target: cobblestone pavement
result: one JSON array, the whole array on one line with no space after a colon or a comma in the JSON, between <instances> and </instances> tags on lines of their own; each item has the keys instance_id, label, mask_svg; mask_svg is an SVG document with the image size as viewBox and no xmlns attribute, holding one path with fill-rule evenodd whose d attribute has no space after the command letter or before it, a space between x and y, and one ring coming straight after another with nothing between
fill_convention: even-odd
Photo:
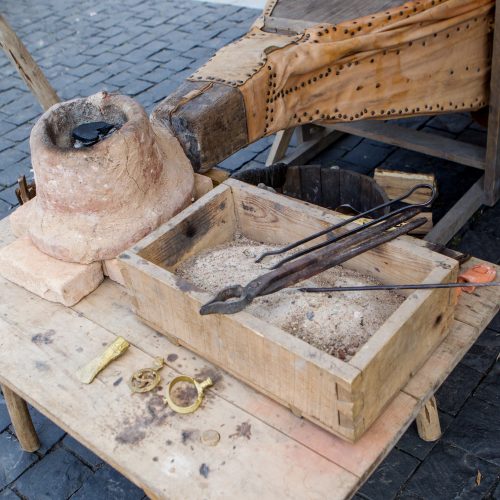
<instances>
[{"instance_id":1,"label":"cobblestone pavement","mask_svg":"<svg viewBox=\"0 0 500 500\"><path fill-rule=\"evenodd\" d=\"M217 49L245 32L258 11L229 5L167 0L38 0L3 0L1 10L22 39L63 99L89 94L103 89L116 90L134 97L149 110L172 91ZM500 347L500 315L497 316L436 394L445 435L436 443L426 443L418 439L414 424L403 436L396 447L358 493L357 498L370 499L411 498L417 499L476 498L500 498L500 419L499 363L495 363ZM0 395L0 500L23 498L133 499L145 497L140 490L33 409L34 420L43 448L32 454L21 452L11 427L4 400ZM378 166L419 171L436 171L441 195L434 210L436 219L477 179L477 171L368 140L346 137L315 159L315 163L332 164L369 174ZM41 110L3 54L0 53L0 218L8 215L16 204L14 186L20 173L30 175L29 132ZM500 262L500 208L499 204L495 209L481 209L453 242L455 247L496 263ZM473 123L468 113L442 117L405 120L404 125L478 144L485 144L485 130ZM233 170L264 165L271 139L263 139L222 162L222 167ZM480 484L475 484L478 469L483 477Z\"/></svg>"}]
</instances>

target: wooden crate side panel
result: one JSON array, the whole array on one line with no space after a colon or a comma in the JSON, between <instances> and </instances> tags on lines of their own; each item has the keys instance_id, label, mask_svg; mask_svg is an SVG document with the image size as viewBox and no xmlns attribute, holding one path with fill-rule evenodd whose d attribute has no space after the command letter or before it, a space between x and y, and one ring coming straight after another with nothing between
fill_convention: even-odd
<instances>
[{"instance_id":1,"label":"wooden crate side panel","mask_svg":"<svg viewBox=\"0 0 500 500\"><path fill-rule=\"evenodd\" d=\"M173 219L163 225L156 231L153 239L149 237L141 242L139 250L133 250L147 260L166 268L172 268L184 260L206 248L220 244L232 239L236 226L233 201L230 189L222 185L210 192L204 198L199 200Z\"/></svg>"},{"instance_id":2,"label":"wooden crate side panel","mask_svg":"<svg viewBox=\"0 0 500 500\"><path fill-rule=\"evenodd\" d=\"M369 427L396 393L425 362L430 354L445 337L453 320L456 301L456 290L436 289L428 291L418 291L411 295L402 305L384 324L379 330L358 352L349 363L360 369L361 386L365 404L360 413L363 417L365 430ZM458 265L451 269L438 268L428 274L427 282L444 282L456 280ZM356 414L355 419L360 417Z\"/></svg>"},{"instance_id":3,"label":"wooden crate side panel","mask_svg":"<svg viewBox=\"0 0 500 500\"><path fill-rule=\"evenodd\" d=\"M176 284L176 278L171 273L137 258L135 262L128 262L125 267L125 278L130 289L134 291L137 314L156 329L177 339L182 344L269 396L325 428L347 439L352 439L354 435L351 423L355 406L360 406L361 402L353 401L350 394L350 381L358 378L358 370L320 351L248 314L199 316L199 305L209 296L204 292L180 290ZM343 387L342 400L338 402L337 391L338 386ZM339 413L346 424L341 427Z\"/></svg>"}]
</instances>

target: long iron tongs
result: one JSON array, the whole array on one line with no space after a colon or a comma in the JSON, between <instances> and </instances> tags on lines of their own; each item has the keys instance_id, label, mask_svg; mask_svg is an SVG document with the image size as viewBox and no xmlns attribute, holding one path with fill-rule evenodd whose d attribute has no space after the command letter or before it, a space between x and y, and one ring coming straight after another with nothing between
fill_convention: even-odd
<instances>
[{"instance_id":1,"label":"long iron tongs","mask_svg":"<svg viewBox=\"0 0 500 500\"><path fill-rule=\"evenodd\" d=\"M437 192L434 186L425 183L415 185L407 192L398 198L386 202L334 225L328 227L307 237L275 250L267 251L260 255L255 262L260 262L267 256L282 254L322 236L367 216L381 209L388 207L397 202L400 202L410 197L416 191L420 189L426 189L430 190L430 195L428 200L418 203L409 204L392 211L368 222L313 246L297 252L281 260L269 269L275 269L290 261L317 249L319 249L364 230L369 227L373 226L397 214L402 213L417 208L421 209L430 206L437 196Z\"/></svg>"},{"instance_id":2,"label":"long iron tongs","mask_svg":"<svg viewBox=\"0 0 500 500\"><path fill-rule=\"evenodd\" d=\"M358 255L396 238L413 230L425 223L425 217L409 221L419 213L421 207L412 207L404 212L397 212L385 218L373 227L367 227L361 232L352 233L349 237L331 243L327 247L314 250L256 278L245 286L235 285L225 288L218 293L215 298L201 307L200 311L202 315L217 313L231 314L241 311L252 302L255 297L273 293L316 275L334 266L342 263ZM403 222L408 222L401 226Z\"/></svg>"}]
</instances>

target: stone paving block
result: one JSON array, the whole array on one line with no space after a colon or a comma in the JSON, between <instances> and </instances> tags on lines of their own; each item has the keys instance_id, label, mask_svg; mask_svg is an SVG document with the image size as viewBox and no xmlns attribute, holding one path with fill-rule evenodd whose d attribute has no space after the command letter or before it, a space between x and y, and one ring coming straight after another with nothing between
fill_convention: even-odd
<instances>
[{"instance_id":1,"label":"stone paving block","mask_svg":"<svg viewBox=\"0 0 500 500\"><path fill-rule=\"evenodd\" d=\"M64 447L75 455L94 470L98 467L104 463L104 461L72 437L67 434L62 443Z\"/></svg>"},{"instance_id":2,"label":"stone paving block","mask_svg":"<svg viewBox=\"0 0 500 500\"><path fill-rule=\"evenodd\" d=\"M6 403L4 398L3 395L0 395L0 433L1 433L6 429L7 429L11 422L10 417L8 413Z\"/></svg>"},{"instance_id":3,"label":"stone paving block","mask_svg":"<svg viewBox=\"0 0 500 500\"><path fill-rule=\"evenodd\" d=\"M11 205L0 199L0 219L1 219L9 215L11 215L10 214L12 210Z\"/></svg>"},{"instance_id":4,"label":"stone paving block","mask_svg":"<svg viewBox=\"0 0 500 500\"><path fill-rule=\"evenodd\" d=\"M135 80L121 89L121 93L128 95L133 97L150 88L153 84L149 82L142 80Z\"/></svg>"},{"instance_id":5,"label":"stone paving block","mask_svg":"<svg viewBox=\"0 0 500 500\"><path fill-rule=\"evenodd\" d=\"M4 121L0 121L0 136L2 136L7 133L15 129L18 124L15 124L10 122Z\"/></svg>"},{"instance_id":6,"label":"stone paving block","mask_svg":"<svg viewBox=\"0 0 500 500\"><path fill-rule=\"evenodd\" d=\"M387 158L390 153L390 150L373 145L365 141L363 141L348 152L343 157L344 160L360 167L373 169Z\"/></svg>"},{"instance_id":7,"label":"stone paving block","mask_svg":"<svg viewBox=\"0 0 500 500\"><path fill-rule=\"evenodd\" d=\"M436 393L436 397L439 409L455 416L459 411L471 394L482 378L483 374L460 363L459 363L442 385Z\"/></svg>"},{"instance_id":8,"label":"stone paving block","mask_svg":"<svg viewBox=\"0 0 500 500\"><path fill-rule=\"evenodd\" d=\"M4 138L5 137L0 137L0 153L13 147L15 143L14 142ZM3 158L3 153L2 156Z\"/></svg>"},{"instance_id":9,"label":"stone paving block","mask_svg":"<svg viewBox=\"0 0 500 500\"><path fill-rule=\"evenodd\" d=\"M189 68L192 62L192 59L180 55L170 60L166 63L165 62L164 68L169 70L176 71L174 72L185 70L183 69Z\"/></svg>"},{"instance_id":10,"label":"stone paving block","mask_svg":"<svg viewBox=\"0 0 500 500\"><path fill-rule=\"evenodd\" d=\"M6 431L0 434L0 490L18 478L22 473L38 460L37 454L35 454L24 452L21 448L16 438Z\"/></svg>"},{"instance_id":11,"label":"stone paving block","mask_svg":"<svg viewBox=\"0 0 500 500\"><path fill-rule=\"evenodd\" d=\"M443 441L451 443L457 447L483 459L500 466L500 407L475 397L471 397L468 401L455 420L443 436Z\"/></svg>"},{"instance_id":12,"label":"stone paving block","mask_svg":"<svg viewBox=\"0 0 500 500\"><path fill-rule=\"evenodd\" d=\"M345 169L362 174L363 175L367 175L373 172L374 168L370 165L364 165L354 164L345 160L345 156L333 162L335 163L333 164L341 168Z\"/></svg>"},{"instance_id":13,"label":"stone paving block","mask_svg":"<svg viewBox=\"0 0 500 500\"><path fill-rule=\"evenodd\" d=\"M496 314L496 315L493 319L488 326L488 329L490 329L496 332L500 332L500 312ZM500 337L498 336L494 336L495 341L495 345L500 347L500 342L499 344ZM489 336L491 334L486 334L485 337ZM480 336L480 340L481 338L483 336Z\"/></svg>"},{"instance_id":14,"label":"stone paving block","mask_svg":"<svg viewBox=\"0 0 500 500\"><path fill-rule=\"evenodd\" d=\"M20 126L8 133L4 135L4 138L16 142L21 141L26 139L30 136L31 130L31 126L25 124Z\"/></svg>"},{"instance_id":15,"label":"stone paving block","mask_svg":"<svg viewBox=\"0 0 500 500\"><path fill-rule=\"evenodd\" d=\"M414 421L402 437L401 437L396 446L399 449L413 456L422 461L423 461L433 448L438 441L431 442L422 440L419 436L417 430L416 424ZM453 417L445 413L441 412L439 414L440 423L443 434L445 431L453 421Z\"/></svg>"},{"instance_id":16,"label":"stone paving block","mask_svg":"<svg viewBox=\"0 0 500 500\"><path fill-rule=\"evenodd\" d=\"M127 70L130 74L138 76L142 76L145 72L148 72L153 70L159 66L159 64L155 61L145 61L139 66L135 65L131 65L129 69Z\"/></svg>"},{"instance_id":17,"label":"stone paving block","mask_svg":"<svg viewBox=\"0 0 500 500\"><path fill-rule=\"evenodd\" d=\"M405 499L439 500L448 499L481 499L495 483L496 476L498 471L496 466L447 443L439 442L409 481L399 498ZM477 472L480 471L482 478L480 484L476 484Z\"/></svg>"},{"instance_id":18,"label":"stone paving block","mask_svg":"<svg viewBox=\"0 0 500 500\"><path fill-rule=\"evenodd\" d=\"M462 132L472 121L470 113L453 113L451 114L441 114L436 116L432 118L427 122L427 126L443 130L449 132L453 134L458 134Z\"/></svg>"},{"instance_id":19,"label":"stone paving block","mask_svg":"<svg viewBox=\"0 0 500 500\"><path fill-rule=\"evenodd\" d=\"M495 263L500 263L500 258L498 250L500 246L500 235L492 237L482 230L474 231L476 230L470 230L461 236L459 247L462 252L468 253L482 259Z\"/></svg>"},{"instance_id":20,"label":"stone paving block","mask_svg":"<svg viewBox=\"0 0 500 500\"><path fill-rule=\"evenodd\" d=\"M91 474L91 470L74 456L63 448L59 448L48 455L25 473L15 482L13 486L16 491L24 497L39 500L43 499L52 500L69 498L75 491L79 490Z\"/></svg>"},{"instance_id":21,"label":"stone paving block","mask_svg":"<svg viewBox=\"0 0 500 500\"><path fill-rule=\"evenodd\" d=\"M478 146L486 147L486 133L480 130L476 130L471 128L468 128L461 133L457 138L460 141L467 142L471 144Z\"/></svg>"},{"instance_id":22,"label":"stone paving block","mask_svg":"<svg viewBox=\"0 0 500 500\"><path fill-rule=\"evenodd\" d=\"M473 397L475 397L500 408L500 361L497 361L492 369L485 379L481 383L475 392Z\"/></svg>"},{"instance_id":23,"label":"stone paving block","mask_svg":"<svg viewBox=\"0 0 500 500\"><path fill-rule=\"evenodd\" d=\"M15 494L11 489L8 488L6 489L0 493L0 500L19 500L20 497Z\"/></svg>"},{"instance_id":24,"label":"stone paving block","mask_svg":"<svg viewBox=\"0 0 500 500\"><path fill-rule=\"evenodd\" d=\"M227 170L234 171L238 169L246 163L252 160L258 155L254 152L245 148L238 151L220 163L219 162L219 167Z\"/></svg>"},{"instance_id":25,"label":"stone paving block","mask_svg":"<svg viewBox=\"0 0 500 500\"><path fill-rule=\"evenodd\" d=\"M88 500L100 498L104 498L107 500L141 500L144 496L144 492L111 467L105 465L92 475L80 489L72 496L72 500Z\"/></svg>"},{"instance_id":26,"label":"stone paving block","mask_svg":"<svg viewBox=\"0 0 500 500\"><path fill-rule=\"evenodd\" d=\"M420 129L423 132L434 135L435 136L443 137L451 139L455 139L457 135L453 133L446 130L443 130L438 128L434 128L428 125L426 125Z\"/></svg>"},{"instance_id":27,"label":"stone paving block","mask_svg":"<svg viewBox=\"0 0 500 500\"><path fill-rule=\"evenodd\" d=\"M465 355L461 362L466 366L484 374L488 373L495 362L499 352L486 346L480 345L476 343L471 348Z\"/></svg>"},{"instance_id":28,"label":"stone paving block","mask_svg":"<svg viewBox=\"0 0 500 500\"><path fill-rule=\"evenodd\" d=\"M179 55L177 51L171 49L165 48L150 56L151 61L156 61L160 63L165 63L171 60ZM161 69L161 66L160 68L157 69Z\"/></svg>"},{"instance_id":29,"label":"stone paving block","mask_svg":"<svg viewBox=\"0 0 500 500\"><path fill-rule=\"evenodd\" d=\"M409 478L421 462L417 459L401 451L395 449L390 452L388 456L360 489L358 493L364 497L375 500L384 498L385 499L394 498L403 485Z\"/></svg>"}]
</instances>

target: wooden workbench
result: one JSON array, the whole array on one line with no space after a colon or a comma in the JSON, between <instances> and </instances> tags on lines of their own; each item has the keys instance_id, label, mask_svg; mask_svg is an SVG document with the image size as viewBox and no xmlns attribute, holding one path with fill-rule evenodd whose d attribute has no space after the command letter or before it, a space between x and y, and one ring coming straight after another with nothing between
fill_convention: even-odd
<instances>
[{"instance_id":1,"label":"wooden workbench","mask_svg":"<svg viewBox=\"0 0 500 500\"><path fill-rule=\"evenodd\" d=\"M36 437L25 418L24 399L144 490L150 497L187 498L233 498L236 491L239 498L289 498L293 499L344 498L353 494L387 454L499 309L499 289L483 289L472 295L462 293L451 333L387 408L385 412L356 444L349 444L310 423L295 416L288 410L212 366L201 358L176 345L139 322L131 311L126 290L107 279L96 291L72 308L45 301L0 277L0 382L6 389L5 394L18 436L25 448L36 448ZM167 381L179 373L202 376L210 375L216 382L198 411L190 415L176 415L162 404L161 392L131 396L126 381L134 370L153 365L154 356L166 357L169 366L163 369L162 378ZM126 354L114 362L90 385L83 385L75 377L76 370L104 349L119 334L133 344ZM213 428L222 436L216 447L203 444L199 434ZM0 224L0 247L13 239L5 218ZM473 258L467 265L478 262Z\"/></svg>"}]
</instances>

